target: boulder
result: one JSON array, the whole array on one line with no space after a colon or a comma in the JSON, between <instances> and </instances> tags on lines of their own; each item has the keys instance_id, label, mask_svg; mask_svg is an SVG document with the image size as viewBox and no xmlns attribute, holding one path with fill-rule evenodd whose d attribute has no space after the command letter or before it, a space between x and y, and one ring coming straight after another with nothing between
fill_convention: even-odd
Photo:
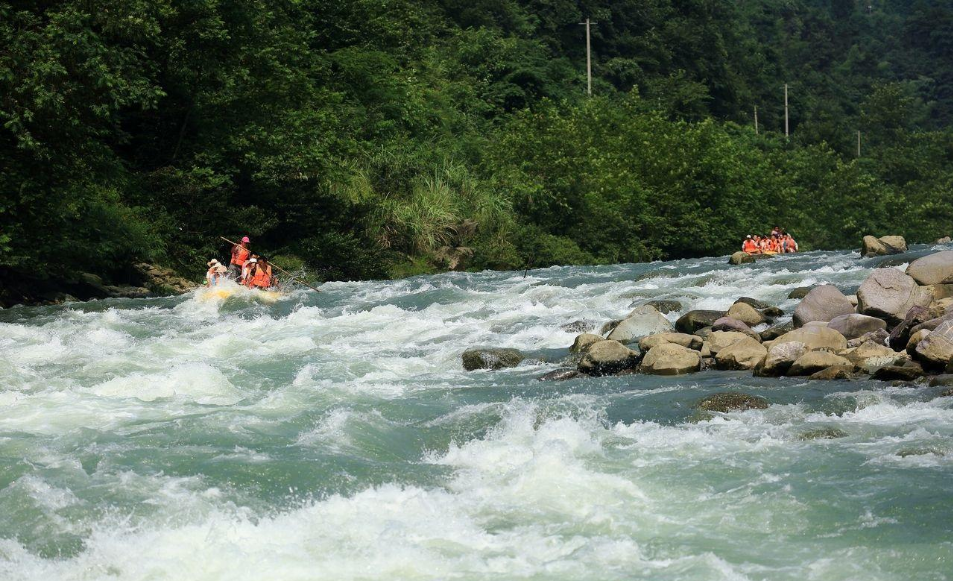
<instances>
[{"instance_id":1,"label":"boulder","mask_svg":"<svg viewBox=\"0 0 953 581\"><path fill-rule=\"evenodd\" d=\"M953 241L950 236L945 236L940 238L939 238L934 242L937 244L947 244Z\"/></svg>"},{"instance_id":2,"label":"boulder","mask_svg":"<svg viewBox=\"0 0 953 581\"><path fill-rule=\"evenodd\" d=\"M806 297L814 287L804 286L806 287L797 287L790 291L788 295L788 299L802 299Z\"/></svg>"},{"instance_id":3,"label":"boulder","mask_svg":"<svg viewBox=\"0 0 953 581\"><path fill-rule=\"evenodd\" d=\"M930 379L929 386L932 387L948 387L953 386L953 374L943 374L934 377Z\"/></svg>"},{"instance_id":4,"label":"boulder","mask_svg":"<svg viewBox=\"0 0 953 581\"><path fill-rule=\"evenodd\" d=\"M729 264L734 265L738 265L755 262L755 258L745 252L741 251L737 251L732 254L729 258Z\"/></svg>"},{"instance_id":5,"label":"boulder","mask_svg":"<svg viewBox=\"0 0 953 581\"><path fill-rule=\"evenodd\" d=\"M902 321L909 310L915 306L928 306L932 301L932 294L930 290L919 286L911 277L894 269L881 269L873 271L861 285L857 292L858 300L858 311L863 314L885 319L888 323L897 324Z\"/></svg>"},{"instance_id":6,"label":"boulder","mask_svg":"<svg viewBox=\"0 0 953 581\"><path fill-rule=\"evenodd\" d=\"M733 411L745 411L751 409L766 409L769 405L768 401L762 397L736 392L726 392L722 393L717 393L702 399L696 404L696 408L708 411L720 412L725 413Z\"/></svg>"},{"instance_id":7,"label":"boulder","mask_svg":"<svg viewBox=\"0 0 953 581\"><path fill-rule=\"evenodd\" d=\"M775 339L794 329L793 322L789 321L788 322L768 328L759 334L763 342L764 341L770 341Z\"/></svg>"},{"instance_id":8,"label":"boulder","mask_svg":"<svg viewBox=\"0 0 953 581\"><path fill-rule=\"evenodd\" d=\"M885 236L878 239L873 236L868 235L863 238L861 253L862 257L868 257L895 254L906 252L907 246L903 237L897 236Z\"/></svg>"},{"instance_id":9,"label":"boulder","mask_svg":"<svg viewBox=\"0 0 953 581\"><path fill-rule=\"evenodd\" d=\"M913 332L914 328L928 321L942 316L943 312L941 309L937 309L919 306L916 306L908 310L903 320L893 328L888 337L888 344L896 350L904 348Z\"/></svg>"},{"instance_id":10,"label":"boulder","mask_svg":"<svg viewBox=\"0 0 953 581\"><path fill-rule=\"evenodd\" d=\"M603 340L590 346L588 350L578 366L579 372L592 376L599 376L615 374L621 371L636 368L642 355L639 351L633 350L614 340Z\"/></svg>"},{"instance_id":11,"label":"boulder","mask_svg":"<svg viewBox=\"0 0 953 581\"><path fill-rule=\"evenodd\" d=\"M828 322L839 316L856 313L855 308L841 291L832 285L822 285L812 289L802 300L794 312L793 320L795 328L803 326L808 322L817 321Z\"/></svg>"},{"instance_id":12,"label":"boulder","mask_svg":"<svg viewBox=\"0 0 953 581\"><path fill-rule=\"evenodd\" d=\"M913 278L918 284L923 285L953 284L953 251L942 251L917 259L910 263L906 270L906 274Z\"/></svg>"},{"instance_id":13,"label":"boulder","mask_svg":"<svg viewBox=\"0 0 953 581\"><path fill-rule=\"evenodd\" d=\"M835 365L811 374L808 379L811 380L844 380L851 379L853 375L853 366L847 365Z\"/></svg>"},{"instance_id":14,"label":"boulder","mask_svg":"<svg viewBox=\"0 0 953 581\"><path fill-rule=\"evenodd\" d=\"M730 331L719 331L711 333L707 341L711 354L715 356L723 349L728 347L733 344L750 337L743 333Z\"/></svg>"},{"instance_id":15,"label":"boulder","mask_svg":"<svg viewBox=\"0 0 953 581\"><path fill-rule=\"evenodd\" d=\"M566 368L558 369L545 374L537 378L538 381L563 381L573 379L581 376L580 372L576 369Z\"/></svg>"},{"instance_id":16,"label":"boulder","mask_svg":"<svg viewBox=\"0 0 953 581\"><path fill-rule=\"evenodd\" d=\"M601 336L589 333L582 333L576 337L573 344L570 348L570 353L585 353L592 344L605 340Z\"/></svg>"},{"instance_id":17,"label":"boulder","mask_svg":"<svg viewBox=\"0 0 953 581\"><path fill-rule=\"evenodd\" d=\"M695 372L701 368L701 358L699 352L671 343L664 343L654 347L647 352L640 368L645 373L659 375L677 375Z\"/></svg>"},{"instance_id":18,"label":"boulder","mask_svg":"<svg viewBox=\"0 0 953 581\"><path fill-rule=\"evenodd\" d=\"M953 320L943 322L918 343L914 351L914 357L926 367L935 368L946 368L947 364L953 359Z\"/></svg>"},{"instance_id":19,"label":"boulder","mask_svg":"<svg viewBox=\"0 0 953 581\"><path fill-rule=\"evenodd\" d=\"M953 313L947 313L942 316L931 319L928 320L911 328L910 331L911 336L921 330L927 329L928 330L934 330L942 324L953 319Z\"/></svg>"},{"instance_id":20,"label":"boulder","mask_svg":"<svg viewBox=\"0 0 953 581\"><path fill-rule=\"evenodd\" d=\"M931 290L934 301L939 301L953 297L953 284L934 284L925 286Z\"/></svg>"},{"instance_id":21,"label":"boulder","mask_svg":"<svg viewBox=\"0 0 953 581\"><path fill-rule=\"evenodd\" d=\"M607 339L619 341L623 343L629 343L650 335L671 331L673 327L672 323L660 313L652 307L645 305L635 311L629 317L625 319L608 334Z\"/></svg>"},{"instance_id":22,"label":"boulder","mask_svg":"<svg viewBox=\"0 0 953 581\"><path fill-rule=\"evenodd\" d=\"M661 333L640 339L639 346L643 353L660 344L667 343L675 344L698 351L701 349L704 341L698 336L681 333L668 333Z\"/></svg>"},{"instance_id":23,"label":"boulder","mask_svg":"<svg viewBox=\"0 0 953 581\"><path fill-rule=\"evenodd\" d=\"M841 315L834 318L829 322L828 327L837 331L849 340L862 336L868 333L886 329L886 322L882 319L854 313L852 314Z\"/></svg>"},{"instance_id":24,"label":"boulder","mask_svg":"<svg viewBox=\"0 0 953 581\"><path fill-rule=\"evenodd\" d=\"M719 351L715 358L716 366L719 369L734 370L748 370L753 369L763 363L767 354L767 349L758 341L749 337L736 342Z\"/></svg>"},{"instance_id":25,"label":"boulder","mask_svg":"<svg viewBox=\"0 0 953 581\"><path fill-rule=\"evenodd\" d=\"M747 325L740 321L729 317L722 317L715 321L712 327L712 331L731 331L743 333L752 338L761 341L760 336L752 330Z\"/></svg>"},{"instance_id":26,"label":"boulder","mask_svg":"<svg viewBox=\"0 0 953 581\"><path fill-rule=\"evenodd\" d=\"M820 349L839 350L847 348L847 341L845 337L835 330L825 326L809 326L796 329L783 335L772 342L773 345L789 342L800 342L805 344L809 350Z\"/></svg>"},{"instance_id":27,"label":"boulder","mask_svg":"<svg viewBox=\"0 0 953 581\"><path fill-rule=\"evenodd\" d=\"M736 302L728 311L726 315L728 317L737 320L750 327L764 323L767 318L752 306L746 303Z\"/></svg>"},{"instance_id":28,"label":"boulder","mask_svg":"<svg viewBox=\"0 0 953 581\"><path fill-rule=\"evenodd\" d=\"M762 366L758 371L758 375L767 376L780 376L786 374L795 361L808 352L808 348L804 343L793 341L771 346L767 351L765 360Z\"/></svg>"},{"instance_id":29,"label":"boulder","mask_svg":"<svg viewBox=\"0 0 953 581\"><path fill-rule=\"evenodd\" d=\"M852 367L851 362L845 358L826 351L810 351L801 356L792 364L787 373L790 376L803 376L810 375L832 366L847 366Z\"/></svg>"},{"instance_id":30,"label":"boulder","mask_svg":"<svg viewBox=\"0 0 953 581\"><path fill-rule=\"evenodd\" d=\"M703 341L708 339L714 331L711 326L707 326L709 327L704 327L694 332L693 335L700 337Z\"/></svg>"},{"instance_id":31,"label":"boulder","mask_svg":"<svg viewBox=\"0 0 953 581\"><path fill-rule=\"evenodd\" d=\"M481 369L486 369L495 370L517 366L524 359L524 355L518 350L509 348L472 348L464 351L462 355L463 366L465 370L469 371Z\"/></svg>"},{"instance_id":32,"label":"boulder","mask_svg":"<svg viewBox=\"0 0 953 581\"><path fill-rule=\"evenodd\" d=\"M681 332L691 334L702 328L711 326L718 319L724 316L724 312L720 311L706 310L691 310L677 320L675 324L676 329Z\"/></svg>"},{"instance_id":33,"label":"boulder","mask_svg":"<svg viewBox=\"0 0 953 581\"><path fill-rule=\"evenodd\" d=\"M908 359L902 354L894 351L888 347L869 341L852 350L844 356L855 366L862 369L867 373L872 373L882 367L893 365L901 365Z\"/></svg>"},{"instance_id":34,"label":"boulder","mask_svg":"<svg viewBox=\"0 0 953 581\"><path fill-rule=\"evenodd\" d=\"M894 365L881 367L874 372L871 379L883 381L911 381L924 375L923 368L915 362L908 362L901 366Z\"/></svg>"}]
</instances>

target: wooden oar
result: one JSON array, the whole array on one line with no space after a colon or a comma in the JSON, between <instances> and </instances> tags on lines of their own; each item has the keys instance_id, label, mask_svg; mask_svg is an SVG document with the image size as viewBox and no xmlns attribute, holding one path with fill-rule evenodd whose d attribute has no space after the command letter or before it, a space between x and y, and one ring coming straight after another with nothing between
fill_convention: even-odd
<instances>
[{"instance_id":1,"label":"wooden oar","mask_svg":"<svg viewBox=\"0 0 953 581\"><path fill-rule=\"evenodd\" d=\"M285 273L290 277L292 282L296 281L295 280L295 276L293 274L282 268L276 264L269 262L269 264L281 272ZM241 244L232 241L224 237L220 236L221 239L233 245L238 246L248 251L251 253L250 249L248 249ZM316 292L321 292L320 290L312 286L307 283L302 281L297 281L301 284Z\"/></svg>"}]
</instances>

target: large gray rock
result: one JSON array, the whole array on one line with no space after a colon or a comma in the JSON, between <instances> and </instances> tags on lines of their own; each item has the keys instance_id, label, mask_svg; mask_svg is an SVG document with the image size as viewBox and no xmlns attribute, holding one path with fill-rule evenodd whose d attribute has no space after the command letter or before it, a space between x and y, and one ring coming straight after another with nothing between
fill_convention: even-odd
<instances>
[{"instance_id":1,"label":"large gray rock","mask_svg":"<svg viewBox=\"0 0 953 581\"><path fill-rule=\"evenodd\" d=\"M838 289L832 285L822 285L812 289L802 300L795 310L793 317L794 327L803 327L807 322L817 321L828 322L839 316L855 313L855 308L844 294Z\"/></svg>"},{"instance_id":2,"label":"large gray rock","mask_svg":"<svg viewBox=\"0 0 953 581\"><path fill-rule=\"evenodd\" d=\"M916 306L908 310L903 320L891 330L888 341L889 345L896 350L903 348L908 342L914 328L929 320L937 318L943 315L944 310L918 306Z\"/></svg>"},{"instance_id":3,"label":"large gray rock","mask_svg":"<svg viewBox=\"0 0 953 581\"><path fill-rule=\"evenodd\" d=\"M751 338L746 338L728 346L720 351L715 358L717 368L731 370L748 370L753 369L764 362L767 354L767 349L757 341Z\"/></svg>"},{"instance_id":4,"label":"large gray rock","mask_svg":"<svg viewBox=\"0 0 953 581\"><path fill-rule=\"evenodd\" d=\"M680 333L661 333L641 339L639 343L640 349L645 352L660 344L667 343L671 343L695 350L700 350L703 344L703 340L699 336Z\"/></svg>"},{"instance_id":5,"label":"large gray rock","mask_svg":"<svg viewBox=\"0 0 953 581\"><path fill-rule=\"evenodd\" d=\"M803 343L794 341L772 345L767 351L766 357L763 365L760 369L758 374L766 376L780 376L786 374L795 361L808 352L808 347Z\"/></svg>"},{"instance_id":6,"label":"large gray rock","mask_svg":"<svg viewBox=\"0 0 953 581\"><path fill-rule=\"evenodd\" d=\"M463 366L465 370L469 371L481 369L487 369L494 370L516 366L525 359L523 355L519 350L508 348L472 348L464 351L462 355Z\"/></svg>"},{"instance_id":7,"label":"large gray rock","mask_svg":"<svg viewBox=\"0 0 953 581\"><path fill-rule=\"evenodd\" d=\"M609 375L637 367L641 356L640 351L632 350L615 340L604 340L590 346L588 350L578 366L578 370L582 373L593 376Z\"/></svg>"},{"instance_id":8,"label":"large gray rock","mask_svg":"<svg viewBox=\"0 0 953 581\"><path fill-rule=\"evenodd\" d=\"M766 322L766 317L752 306L748 304L740 302L736 302L728 311L726 315L728 317L740 321L746 325L752 327Z\"/></svg>"},{"instance_id":9,"label":"large gray rock","mask_svg":"<svg viewBox=\"0 0 953 581\"><path fill-rule=\"evenodd\" d=\"M705 327L710 327L718 319L724 315L723 311L703 310L692 310L683 315L676 321L675 326L678 331L692 335L696 331Z\"/></svg>"},{"instance_id":10,"label":"large gray rock","mask_svg":"<svg viewBox=\"0 0 953 581\"><path fill-rule=\"evenodd\" d=\"M601 336L589 333L582 333L576 337L573 344L570 348L570 353L585 353L591 345L604 340Z\"/></svg>"},{"instance_id":11,"label":"large gray rock","mask_svg":"<svg viewBox=\"0 0 953 581\"><path fill-rule=\"evenodd\" d=\"M933 299L931 290L919 286L913 278L895 269L878 269L873 271L861 285L857 292L858 302L858 310L863 314L885 319L888 323L895 324L901 322L909 310L916 306L928 306Z\"/></svg>"},{"instance_id":12,"label":"large gray rock","mask_svg":"<svg viewBox=\"0 0 953 581\"><path fill-rule=\"evenodd\" d=\"M861 253L862 257L869 257L883 255L898 254L907 251L907 246L903 237L897 236L885 236L878 239L873 236L868 235L863 238Z\"/></svg>"},{"instance_id":13,"label":"large gray rock","mask_svg":"<svg viewBox=\"0 0 953 581\"><path fill-rule=\"evenodd\" d=\"M838 316L831 320L828 327L841 333L848 340L860 337L868 333L886 329L886 322L882 319L854 313Z\"/></svg>"},{"instance_id":14,"label":"large gray rock","mask_svg":"<svg viewBox=\"0 0 953 581\"><path fill-rule=\"evenodd\" d=\"M610 332L606 339L629 343L650 335L672 331L673 324L653 307L645 305L632 313Z\"/></svg>"},{"instance_id":15,"label":"large gray rock","mask_svg":"<svg viewBox=\"0 0 953 581\"><path fill-rule=\"evenodd\" d=\"M698 371L701 366L701 358L698 352L672 343L665 343L656 346L649 350L642 362L641 370L645 373L659 375L679 375Z\"/></svg>"},{"instance_id":16,"label":"large gray rock","mask_svg":"<svg viewBox=\"0 0 953 581\"><path fill-rule=\"evenodd\" d=\"M914 351L914 356L926 367L937 369L946 367L953 359L953 321L945 321L919 342Z\"/></svg>"},{"instance_id":17,"label":"large gray rock","mask_svg":"<svg viewBox=\"0 0 953 581\"><path fill-rule=\"evenodd\" d=\"M851 362L845 358L826 351L811 351L803 355L796 360L788 370L787 375L792 376L803 376L810 375L833 366L852 366Z\"/></svg>"},{"instance_id":18,"label":"large gray rock","mask_svg":"<svg viewBox=\"0 0 953 581\"><path fill-rule=\"evenodd\" d=\"M847 348L847 341L845 337L838 332L825 326L812 325L800 328L785 334L771 342L771 346L789 342L800 342L805 344L810 350L819 349L839 350Z\"/></svg>"},{"instance_id":19,"label":"large gray rock","mask_svg":"<svg viewBox=\"0 0 953 581\"><path fill-rule=\"evenodd\" d=\"M906 268L906 273L916 281L919 285L926 285L949 284L953 283L953 251L942 251L915 260Z\"/></svg>"}]
</instances>

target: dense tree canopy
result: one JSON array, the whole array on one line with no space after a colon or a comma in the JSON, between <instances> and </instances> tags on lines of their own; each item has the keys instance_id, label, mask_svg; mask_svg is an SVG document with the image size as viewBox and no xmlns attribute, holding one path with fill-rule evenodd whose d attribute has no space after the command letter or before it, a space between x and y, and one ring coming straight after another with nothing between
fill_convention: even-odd
<instances>
[{"instance_id":1,"label":"dense tree canopy","mask_svg":"<svg viewBox=\"0 0 953 581\"><path fill-rule=\"evenodd\" d=\"M119 3L76 0L0 2L0 269L51 274L77 271L114 274L134 260L152 260L195 272L222 249L217 236L247 234L286 265L306 265L321 278L385 277L428 270L625 261L722 253L735 249L742 235L783 223L807 248L853 247L864 233L898 233L920 241L950 233L953 195L953 7L946 1L748 0L131 0ZM594 98L585 98L585 34L579 22L592 19ZM791 90L791 139L783 138L783 84ZM758 107L760 133L753 130L753 107ZM862 155L857 158L857 130L862 132Z\"/></svg>"}]
</instances>

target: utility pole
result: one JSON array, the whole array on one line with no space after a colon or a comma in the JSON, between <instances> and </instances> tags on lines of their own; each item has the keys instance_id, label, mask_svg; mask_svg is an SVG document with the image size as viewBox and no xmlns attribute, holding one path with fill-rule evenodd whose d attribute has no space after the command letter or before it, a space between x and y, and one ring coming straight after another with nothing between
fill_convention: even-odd
<instances>
[{"instance_id":1,"label":"utility pole","mask_svg":"<svg viewBox=\"0 0 953 581\"><path fill-rule=\"evenodd\" d=\"M586 29L586 47L587 69L587 95L591 97L592 91L591 55L591 43L590 24L597 24L595 23L591 23L588 17L584 23L578 23L581 25L585 25Z\"/></svg>"},{"instance_id":2,"label":"utility pole","mask_svg":"<svg viewBox=\"0 0 953 581\"><path fill-rule=\"evenodd\" d=\"M861 156L861 132L859 129L857 132L857 157L860 158Z\"/></svg>"},{"instance_id":3,"label":"utility pole","mask_svg":"<svg viewBox=\"0 0 953 581\"><path fill-rule=\"evenodd\" d=\"M754 123L756 135L759 135L758 112L758 110L757 106L754 106Z\"/></svg>"},{"instance_id":4,"label":"utility pole","mask_svg":"<svg viewBox=\"0 0 953 581\"><path fill-rule=\"evenodd\" d=\"M785 120L785 134L786 138L789 138L789 117L788 94L788 86L785 82L784 89L784 98Z\"/></svg>"}]
</instances>

